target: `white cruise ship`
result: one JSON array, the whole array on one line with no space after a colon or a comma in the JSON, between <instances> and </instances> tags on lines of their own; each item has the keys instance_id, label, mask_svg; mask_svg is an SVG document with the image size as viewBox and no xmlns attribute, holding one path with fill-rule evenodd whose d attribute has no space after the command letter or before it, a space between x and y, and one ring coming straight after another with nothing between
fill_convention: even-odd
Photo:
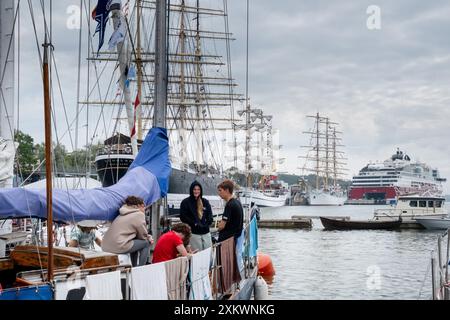
<instances>
[{"instance_id":1,"label":"white cruise ship","mask_svg":"<svg viewBox=\"0 0 450 320\"><path fill-rule=\"evenodd\" d=\"M410 156L403 152L397 149L396 153L386 160L380 163L369 163L357 173L359 174L353 177L351 186L348 197L350 203L356 203L359 201L372 201L376 203L388 203L395 200L398 196L412 194L433 194L437 196L442 195L442 184L447 179L440 177L438 169L432 168L424 163L412 160Z\"/></svg>"}]
</instances>

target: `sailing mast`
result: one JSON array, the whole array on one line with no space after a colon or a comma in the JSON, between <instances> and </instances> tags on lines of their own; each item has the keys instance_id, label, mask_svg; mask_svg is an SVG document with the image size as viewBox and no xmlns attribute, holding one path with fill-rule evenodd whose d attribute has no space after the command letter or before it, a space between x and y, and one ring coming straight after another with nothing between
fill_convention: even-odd
<instances>
[{"instance_id":1,"label":"sailing mast","mask_svg":"<svg viewBox=\"0 0 450 320\"><path fill-rule=\"evenodd\" d=\"M180 113L180 137L179 137L181 144L181 169L188 169L187 150L187 134L186 129L187 107L185 99L186 94L185 89L185 67L184 60L186 60L186 37L184 21L185 19L185 2L186 1L182 0L180 6L180 29L179 33L180 45L180 53L179 60L181 61L180 66L180 103L179 107Z\"/></svg>"},{"instance_id":2,"label":"sailing mast","mask_svg":"<svg viewBox=\"0 0 450 320\"><path fill-rule=\"evenodd\" d=\"M142 100L142 69L141 46L141 36L140 32L141 28L141 0L136 0L137 18L136 16L137 23L136 27L137 37L136 59L137 77L137 95L139 102L143 101ZM136 120L137 124L137 139L141 141L143 137L142 128L142 104L140 103L135 107Z\"/></svg>"},{"instance_id":3,"label":"sailing mast","mask_svg":"<svg viewBox=\"0 0 450 320\"><path fill-rule=\"evenodd\" d=\"M156 24L155 47L155 98L153 122L153 127L157 127L166 128L167 96L168 69L167 62L167 28L166 24L167 20L167 0L156 0L156 11L155 16ZM157 204L152 206L151 229L152 234L157 240L159 236L160 210L160 200Z\"/></svg>"},{"instance_id":4,"label":"sailing mast","mask_svg":"<svg viewBox=\"0 0 450 320\"><path fill-rule=\"evenodd\" d=\"M45 130L45 149L46 171L46 195L47 217L47 244L48 248L47 265L47 281L53 281L53 223L52 200L52 163L51 159L52 149L51 126L51 109L50 90L49 67L48 62L49 48L51 44L47 42L47 33L45 36L43 62L43 76L44 98L44 108Z\"/></svg>"},{"instance_id":5,"label":"sailing mast","mask_svg":"<svg viewBox=\"0 0 450 320\"><path fill-rule=\"evenodd\" d=\"M325 132L325 180L324 189L327 190L329 189L329 143L329 118L326 118L325 121L325 127L326 125Z\"/></svg>"},{"instance_id":6,"label":"sailing mast","mask_svg":"<svg viewBox=\"0 0 450 320\"><path fill-rule=\"evenodd\" d=\"M320 162L320 155L319 138L320 130L319 126L320 122L320 117L318 112L316 115L316 148L315 146L316 152L316 189L319 189L319 180Z\"/></svg>"},{"instance_id":7,"label":"sailing mast","mask_svg":"<svg viewBox=\"0 0 450 320\"><path fill-rule=\"evenodd\" d=\"M7 178L2 182L0 182L1 187L12 187L13 183L13 165L15 150L13 143L14 135L14 85L15 48L14 33L11 27L14 26L14 18L15 14L14 5L14 0L1 0L0 3L0 138L5 140L9 146L8 150L2 150L5 157L7 151L9 154L8 159L0 160L5 162L5 165L10 167L4 175ZM3 174L1 174L0 179L2 179Z\"/></svg>"},{"instance_id":8,"label":"sailing mast","mask_svg":"<svg viewBox=\"0 0 450 320\"><path fill-rule=\"evenodd\" d=\"M123 93L127 116L128 120L129 132L131 132L135 124L134 121L134 110L132 101L131 92L130 86L126 85L128 76L129 60L130 62L131 53L129 49L125 45L125 41L121 41L117 43L117 51L119 63L120 75L120 79L119 81L120 87ZM114 30L120 29L121 25L126 23L126 22L122 12L120 3L115 3L111 5L111 15L113 22ZM136 156L138 151L137 146L137 142L136 135L131 136L132 151L134 156Z\"/></svg>"},{"instance_id":9,"label":"sailing mast","mask_svg":"<svg viewBox=\"0 0 450 320\"><path fill-rule=\"evenodd\" d=\"M196 72L195 76L196 86L196 97L195 102L197 103L196 110L196 115L199 120L201 116L201 110L202 108L200 104L201 98L201 78L202 74L201 69L201 53L200 30L200 13L199 0L196 0L196 21L195 44L195 50ZM201 135L200 124L200 120L196 122L196 131L195 135L197 139L196 158L197 166L200 171L200 164L206 162L202 158L205 154L204 142ZM208 168L208 166L205 167Z\"/></svg>"}]
</instances>

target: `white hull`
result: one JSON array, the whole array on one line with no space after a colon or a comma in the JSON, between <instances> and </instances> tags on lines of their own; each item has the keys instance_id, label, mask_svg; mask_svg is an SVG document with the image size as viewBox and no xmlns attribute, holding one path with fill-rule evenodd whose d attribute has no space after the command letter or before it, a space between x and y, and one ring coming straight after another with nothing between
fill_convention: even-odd
<instances>
[{"instance_id":1,"label":"white hull","mask_svg":"<svg viewBox=\"0 0 450 320\"><path fill-rule=\"evenodd\" d=\"M265 194L261 192L255 190L249 191L247 190L240 193L239 199L243 205L250 205L252 201L259 207L280 207L285 205L286 201L286 195L270 196Z\"/></svg>"},{"instance_id":2,"label":"white hull","mask_svg":"<svg viewBox=\"0 0 450 320\"><path fill-rule=\"evenodd\" d=\"M222 213L224 208L224 201L218 196L206 195L202 196L207 199L210 203L212 210L213 214L216 213ZM182 201L186 198L190 196L189 194L180 194L168 193L167 196L167 200L169 207L175 209L179 209Z\"/></svg>"},{"instance_id":3,"label":"white hull","mask_svg":"<svg viewBox=\"0 0 450 320\"><path fill-rule=\"evenodd\" d=\"M311 191L307 196L309 205L326 206L339 206L344 205L345 199L346 201L346 197L332 194L322 191Z\"/></svg>"},{"instance_id":4,"label":"white hull","mask_svg":"<svg viewBox=\"0 0 450 320\"><path fill-rule=\"evenodd\" d=\"M437 230L446 230L450 228L450 218L417 218L416 221L423 225L426 229Z\"/></svg>"}]
</instances>

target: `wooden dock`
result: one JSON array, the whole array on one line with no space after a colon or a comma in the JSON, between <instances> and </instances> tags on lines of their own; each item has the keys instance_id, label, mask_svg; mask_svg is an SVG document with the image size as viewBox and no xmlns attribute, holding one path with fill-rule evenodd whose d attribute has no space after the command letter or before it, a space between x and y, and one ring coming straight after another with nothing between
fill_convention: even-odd
<instances>
[{"instance_id":1,"label":"wooden dock","mask_svg":"<svg viewBox=\"0 0 450 320\"><path fill-rule=\"evenodd\" d=\"M320 216L307 216L303 215L299 216L300 215L295 215L290 218L295 219L320 219ZM332 219L339 219L347 221L350 220L350 216L324 216L324 217Z\"/></svg>"},{"instance_id":2,"label":"wooden dock","mask_svg":"<svg viewBox=\"0 0 450 320\"><path fill-rule=\"evenodd\" d=\"M312 219L308 218L296 218L292 217L291 219L261 219L258 223L258 227L261 228L268 228L289 229L311 229L312 227Z\"/></svg>"}]
</instances>

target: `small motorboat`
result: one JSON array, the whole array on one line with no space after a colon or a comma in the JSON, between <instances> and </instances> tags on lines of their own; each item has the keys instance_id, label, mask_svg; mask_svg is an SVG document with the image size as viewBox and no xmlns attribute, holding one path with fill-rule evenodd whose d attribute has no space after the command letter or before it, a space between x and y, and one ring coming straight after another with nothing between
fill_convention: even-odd
<instances>
[{"instance_id":1,"label":"small motorboat","mask_svg":"<svg viewBox=\"0 0 450 320\"><path fill-rule=\"evenodd\" d=\"M383 229L387 230L391 230L399 228L402 222L402 219L390 221L364 220L360 220L356 221L357 220L334 219L323 217L319 217L323 225L325 230L363 230L368 229L366 230L373 229L381 230Z\"/></svg>"},{"instance_id":2,"label":"small motorboat","mask_svg":"<svg viewBox=\"0 0 450 320\"><path fill-rule=\"evenodd\" d=\"M450 228L450 218L448 217L439 218L425 217L417 217L416 220L419 223L427 229L434 230L446 230Z\"/></svg>"}]
</instances>

